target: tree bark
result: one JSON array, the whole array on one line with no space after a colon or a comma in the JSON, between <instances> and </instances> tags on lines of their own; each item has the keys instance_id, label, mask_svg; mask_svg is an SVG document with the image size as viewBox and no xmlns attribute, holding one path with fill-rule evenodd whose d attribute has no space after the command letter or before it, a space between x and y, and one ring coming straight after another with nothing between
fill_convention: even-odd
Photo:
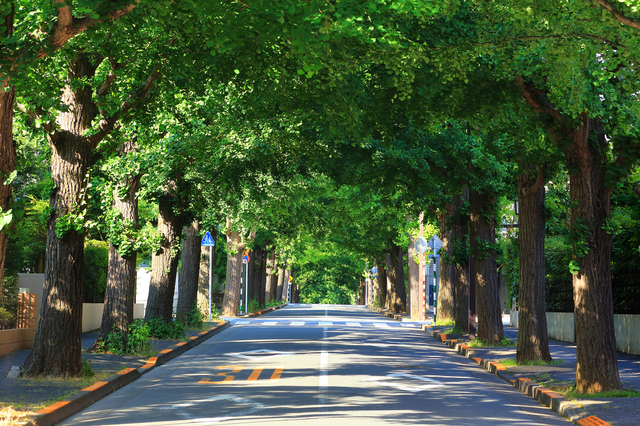
<instances>
[{"instance_id":1,"label":"tree bark","mask_svg":"<svg viewBox=\"0 0 640 426\"><path fill-rule=\"evenodd\" d=\"M129 327L133 321L137 272L136 261L138 252L134 251L123 257L118 252L118 248L110 244L109 249L109 261L104 306L100 329L98 338L89 350L93 350L99 341L106 341L109 334L114 329L124 335L128 335ZM113 192L113 207L118 210L124 222L132 223L134 229L138 229L138 193L141 175L125 178L120 184L128 189L124 198L119 198L117 188ZM134 141L128 141L121 146L120 151L123 156L134 152L137 148Z\"/></svg>"},{"instance_id":2,"label":"tree bark","mask_svg":"<svg viewBox=\"0 0 640 426\"><path fill-rule=\"evenodd\" d=\"M602 157L608 146L600 121L590 119L584 114L580 127L571 133L571 143L564 151L566 161L575 172L570 175L571 218L572 232L588 251L583 257L573 256L580 268L579 273L573 275L575 327L577 354L576 389L582 393L602 392L621 388L618 368L614 326L610 267L611 257L611 235L604 229L610 219L610 189L605 186L604 171L603 165L607 159Z\"/></svg>"},{"instance_id":3,"label":"tree bark","mask_svg":"<svg viewBox=\"0 0 640 426\"><path fill-rule=\"evenodd\" d=\"M8 75L0 75L0 185L0 213L6 212L10 209L12 198L12 184L4 185L5 181L15 169L16 153L15 143L13 139L13 121L15 97L15 88L10 85L10 81ZM4 277L4 270L7 242L8 237L4 230L0 230L0 295L2 292L2 288ZM8 38L12 36L14 31L14 3L10 3L10 12L0 21L7 28L0 35Z\"/></svg>"},{"instance_id":4,"label":"tree bark","mask_svg":"<svg viewBox=\"0 0 640 426\"><path fill-rule=\"evenodd\" d=\"M150 280L148 300L145 315L145 322L155 317L168 322L172 320L174 292L180 248L180 236L182 229L182 221L173 210L173 206L168 196L161 196L159 200L159 214L157 230L164 236L164 241L159 252L152 255L152 271Z\"/></svg>"},{"instance_id":5,"label":"tree bark","mask_svg":"<svg viewBox=\"0 0 640 426\"><path fill-rule=\"evenodd\" d=\"M277 279L276 256L276 250L273 246L269 251L265 268L266 270L265 297L265 303L275 300L277 289Z\"/></svg>"},{"instance_id":6,"label":"tree bark","mask_svg":"<svg viewBox=\"0 0 640 426\"><path fill-rule=\"evenodd\" d=\"M84 252L83 216L87 206L86 191L88 180L87 173L95 146L84 135L91 125L92 88L88 85L76 84L78 80L93 76L95 69L87 54L79 53L71 62L66 85L62 95L62 103L68 106L68 111L60 114L57 121L61 130L48 136L52 152L51 165L52 180L56 187L51 196L50 205L53 210L48 222L45 280L39 320L33 348L23 365L23 373L26 377L47 376L71 377L79 375L81 368L81 348ZM58 225L60 238L55 232Z\"/></svg>"},{"instance_id":7,"label":"tree bark","mask_svg":"<svg viewBox=\"0 0 640 426\"><path fill-rule=\"evenodd\" d=\"M288 300L289 287L289 283L290 271L289 270L285 270L283 282L282 302L286 303Z\"/></svg>"},{"instance_id":8,"label":"tree bark","mask_svg":"<svg viewBox=\"0 0 640 426\"><path fill-rule=\"evenodd\" d=\"M268 251L265 249L260 249L259 275L260 279L258 283L259 293L259 301L260 305L264 305L266 302L266 276L267 278L266 270L266 266L268 255Z\"/></svg>"},{"instance_id":9,"label":"tree bark","mask_svg":"<svg viewBox=\"0 0 640 426\"><path fill-rule=\"evenodd\" d=\"M221 314L222 316L233 317L237 316L240 303L240 292L242 268L243 268L242 260L246 246L239 232L235 231L227 231L227 249L228 253L227 262L227 280Z\"/></svg>"},{"instance_id":10,"label":"tree bark","mask_svg":"<svg viewBox=\"0 0 640 426\"><path fill-rule=\"evenodd\" d=\"M207 247L204 249L201 248L200 254L199 267L198 285L197 302L198 308L202 314L206 316L208 321L209 305L209 273L211 266L209 261L213 262L214 275L212 278L212 292L215 284L213 280L215 277L216 247ZM215 229L211 233L217 245L217 230ZM212 306L212 315L215 311L215 306Z\"/></svg>"},{"instance_id":11,"label":"tree bark","mask_svg":"<svg viewBox=\"0 0 640 426\"><path fill-rule=\"evenodd\" d=\"M404 284L404 273L399 269L403 266L400 261L401 251L401 247L397 246L395 243L391 242L391 251L386 255L387 273L387 279L388 285L387 292L388 308L393 311L398 313L402 313L406 311L406 292Z\"/></svg>"},{"instance_id":12,"label":"tree bark","mask_svg":"<svg viewBox=\"0 0 640 426\"><path fill-rule=\"evenodd\" d=\"M410 298L410 312L412 320L418 320L419 316L421 299L420 294L419 269L419 265L416 261L419 257L419 256L414 247L417 237L410 236L410 242L407 251L407 264Z\"/></svg>"},{"instance_id":13,"label":"tree bark","mask_svg":"<svg viewBox=\"0 0 640 426\"><path fill-rule=\"evenodd\" d=\"M375 296L374 305L380 307L386 307L387 293L387 280L385 266L381 265L377 265L378 270L377 275L375 286L376 290Z\"/></svg>"},{"instance_id":14,"label":"tree bark","mask_svg":"<svg viewBox=\"0 0 640 426\"><path fill-rule=\"evenodd\" d=\"M449 226L449 221L453 208L451 203L447 203L446 211L440 211L437 216L440 238L443 244L439 251L440 257L440 268L438 288L437 311L437 323L448 323L453 322L455 315L454 287L452 269L451 264L449 260L451 255L451 242Z\"/></svg>"},{"instance_id":15,"label":"tree bark","mask_svg":"<svg viewBox=\"0 0 640 426\"><path fill-rule=\"evenodd\" d=\"M256 301L258 305L262 304L261 299L262 265L264 253L264 250L261 249L257 249L252 252L251 261L249 266L250 272L250 286L252 289L251 295Z\"/></svg>"},{"instance_id":16,"label":"tree bark","mask_svg":"<svg viewBox=\"0 0 640 426\"><path fill-rule=\"evenodd\" d=\"M478 323L478 339L494 344L500 343L504 336L499 299L499 283L496 265L495 242L495 219L493 211L495 201L494 197L485 191L479 192L473 189L470 192L470 236L475 243L474 263L476 282L476 292Z\"/></svg>"},{"instance_id":17,"label":"tree bark","mask_svg":"<svg viewBox=\"0 0 640 426\"><path fill-rule=\"evenodd\" d=\"M463 330L468 330L469 322L469 266L467 250L468 226L469 217L463 209L468 201L468 191L466 188L462 195L457 195L453 197L454 214L455 218L452 229L451 239L452 241L452 257L454 265L455 297L455 325Z\"/></svg>"},{"instance_id":18,"label":"tree bark","mask_svg":"<svg viewBox=\"0 0 640 426\"><path fill-rule=\"evenodd\" d=\"M277 286L276 301L282 301L282 296L284 284L284 278L286 267L286 261L282 260L281 256L278 256L278 260L277 263L278 267Z\"/></svg>"},{"instance_id":19,"label":"tree bark","mask_svg":"<svg viewBox=\"0 0 640 426\"><path fill-rule=\"evenodd\" d=\"M201 252L201 239L199 235L200 228L198 222L194 221L190 226L185 226L183 230L184 237L182 246L181 261L181 266L179 280L178 301L176 315L176 319L186 322L190 311L196 306Z\"/></svg>"},{"instance_id":20,"label":"tree bark","mask_svg":"<svg viewBox=\"0 0 640 426\"><path fill-rule=\"evenodd\" d=\"M544 178L540 168L537 172L535 166L527 165L523 169L518 179L519 223L518 241L519 249L519 304L517 353L516 357L518 364L527 361L551 361L548 343L545 301L545 262L544 253L545 231L544 204L545 195Z\"/></svg>"}]
</instances>

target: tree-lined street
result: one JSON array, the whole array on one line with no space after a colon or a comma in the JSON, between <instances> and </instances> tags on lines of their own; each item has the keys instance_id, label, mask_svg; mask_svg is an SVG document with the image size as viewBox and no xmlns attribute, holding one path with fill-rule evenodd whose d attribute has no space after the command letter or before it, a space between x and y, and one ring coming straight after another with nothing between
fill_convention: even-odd
<instances>
[{"instance_id":1,"label":"tree-lined street","mask_svg":"<svg viewBox=\"0 0 640 426\"><path fill-rule=\"evenodd\" d=\"M354 425L396 424L565 425L567 421L463 358L454 358L432 339L419 331L419 324L386 320L362 307L294 304L260 318L233 320L231 327L183 355L106 398L63 423L67 425L150 425L215 424L223 421L227 424L345 424Z\"/></svg>"}]
</instances>

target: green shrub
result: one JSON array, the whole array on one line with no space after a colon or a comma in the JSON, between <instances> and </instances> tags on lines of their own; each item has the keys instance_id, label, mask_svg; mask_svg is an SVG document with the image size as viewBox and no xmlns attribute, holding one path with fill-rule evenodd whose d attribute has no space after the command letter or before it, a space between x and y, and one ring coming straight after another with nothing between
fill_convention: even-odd
<instances>
[{"instance_id":1,"label":"green shrub","mask_svg":"<svg viewBox=\"0 0 640 426\"><path fill-rule=\"evenodd\" d=\"M108 257L108 252L109 246L108 242L95 240L88 240L85 242L84 257L84 298L85 302L100 303L104 301L107 279Z\"/></svg>"},{"instance_id":2,"label":"green shrub","mask_svg":"<svg viewBox=\"0 0 640 426\"><path fill-rule=\"evenodd\" d=\"M203 323L206 317L204 313L199 310L197 306L197 302L194 302L193 306L189 312L187 313L186 326L190 328L196 329L200 329L203 327ZM213 311L212 314L213 317ZM216 313L217 315L217 310Z\"/></svg>"},{"instance_id":3,"label":"green shrub","mask_svg":"<svg viewBox=\"0 0 640 426\"><path fill-rule=\"evenodd\" d=\"M150 336L162 340L178 340L184 338L185 332L185 326L179 321L170 321L168 322L156 317L147 320L146 324L149 330Z\"/></svg>"},{"instance_id":4,"label":"green shrub","mask_svg":"<svg viewBox=\"0 0 640 426\"><path fill-rule=\"evenodd\" d=\"M261 306L257 300L257 299L253 298L255 299L250 300L248 304L248 312L255 312L259 310L260 310Z\"/></svg>"},{"instance_id":5,"label":"green shrub","mask_svg":"<svg viewBox=\"0 0 640 426\"><path fill-rule=\"evenodd\" d=\"M109 352L113 354L120 355L125 354L143 356L151 356L150 336L149 327L140 320L136 320L130 325L128 334L125 334L116 329L115 324L113 329L107 337L106 341L99 341L97 347L97 352Z\"/></svg>"}]
</instances>

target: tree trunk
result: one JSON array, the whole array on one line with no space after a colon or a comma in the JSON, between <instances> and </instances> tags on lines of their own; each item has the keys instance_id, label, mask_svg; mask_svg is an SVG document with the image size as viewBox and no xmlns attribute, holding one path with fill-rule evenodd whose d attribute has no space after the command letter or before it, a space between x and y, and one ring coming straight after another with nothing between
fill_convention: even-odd
<instances>
[{"instance_id":1,"label":"tree trunk","mask_svg":"<svg viewBox=\"0 0 640 426\"><path fill-rule=\"evenodd\" d=\"M285 270L285 272L283 282L282 302L286 303L288 301L289 285L290 270Z\"/></svg>"},{"instance_id":2,"label":"tree trunk","mask_svg":"<svg viewBox=\"0 0 640 426\"><path fill-rule=\"evenodd\" d=\"M5 185L4 183L15 169L16 153L16 149L13 137L13 121L15 97L15 88L10 85L9 77L5 75L0 75L0 116L0 214L5 213L11 208L12 194L12 184ZM2 288L4 277L4 268L8 235L0 228L0 295L2 292ZM14 29L14 2L9 4L10 10L8 14L0 21L6 28L4 32L0 33L0 36L9 38L13 35Z\"/></svg>"},{"instance_id":3,"label":"tree trunk","mask_svg":"<svg viewBox=\"0 0 640 426\"><path fill-rule=\"evenodd\" d=\"M388 303L387 307L394 312L401 313L405 312L406 308L406 293L403 274L399 269L403 266L400 261L401 251L401 247L398 246L391 242L391 251L386 255L388 289L387 294Z\"/></svg>"},{"instance_id":4,"label":"tree trunk","mask_svg":"<svg viewBox=\"0 0 640 426\"><path fill-rule=\"evenodd\" d=\"M540 171L536 172L535 166L529 165L524 167L518 179L519 221L518 241L519 249L519 304L517 354L516 358L519 364L528 361L552 361L548 345L545 299L545 261L544 254L545 232L544 204L545 192L543 175Z\"/></svg>"},{"instance_id":5,"label":"tree trunk","mask_svg":"<svg viewBox=\"0 0 640 426\"><path fill-rule=\"evenodd\" d=\"M607 161L603 156L608 146L601 124L598 120L591 120L583 114L581 127L572 132L571 145L563 151L567 162L576 173L570 174L571 220L572 227L571 232L579 242L574 245L574 258L581 270L573 276L575 327L575 334L577 353L576 390L582 393L602 392L621 388L618 368L614 326L610 267L611 257L611 235L604 229L610 219L610 189L605 186L604 176L605 168L601 166ZM583 256L578 258L575 254L582 248Z\"/></svg>"},{"instance_id":6,"label":"tree trunk","mask_svg":"<svg viewBox=\"0 0 640 426\"><path fill-rule=\"evenodd\" d=\"M174 292L180 248L180 236L182 229L182 221L174 213L172 204L166 195L159 198L159 214L157 230L165 237L162 247L158 253L154 253L152 257L152 268L147 305L145 315L145 322L156 317L168 322L172 320Z\"/></svg>"},{"instance_id":7,"label":"tree trunk","mask_svg":"<svg viewBox=\"0 0 640 426\"><path fill-rule=\"evenodd\" d=\"M385 267L382 265L376 265L377 269L377 275L375 287L376 289L374 304L374 306L382 307L386 307L387 293L387 280Z\"/></svg>"},{"instance_id":8,"label":"tree trunk","mask_svg":"<svg viewBox=\"0 0 640 426\"><path fill-rule=\"evenodd\" d=\"M468 225L469 217L463 209L468 201L468 190L465 189L464 194L455 196L453 201L455 220L453 226L451 238L455 280L455 325L463 330L468 330L469 326L469 261L467 251Z\"/></svg>"},{"instance_id":9,"label":"tree trunk","mask_svg":"<svg viewBox=\"0 0 640 426\"><path fill-rule=\"evenodd\" d=\"M221 315L227 317L235 317L238 313L240 302L240 292L242 268L243 268L242 260L246 246L239 232L235 231L227 231L227 249L228 253L227 262L227 279Z\"/></svg>"},{"instance_id":10,"label":"tree trunk","mask_svg":"<svg viewBox=\"0 0 640 426\"><path fill-rule=\"evenodd\" d=\"M91 125L92 90L90 86L77 83L79 79L93 76L95 69L85 54L79 52L71 63L66 86L62 95L62 103L69 107L68 111L59 115L57 123L61 130L49 135L51 150L51 168L52 180L56 187L51 196L50 205L53 210L48 222L45 280L39 320L33 348L23 366L23 373L26 377L49 376L69 377L79 375L81 368L81 347L84 257L84 228L83 218L87 207L86 190L88 182L88 170L95 147L84 135Z\"/></svg>"},{"instance_id":11,"label":"tree trunk","mask_svg":"<svg viewBox=\"0 0 640 426\"><path fill-rule=\"evenodd\" d=\"M474 254L474 265L476 273L476 292L478 323L478 339L494 344L500 343L504 336L499 298L499 283L496 265L495 240L495 218L493 213L495 198L486 192L479 192L472 189L470 193L470 222L471 226L470 236L475 243L476 250Z\"/></svg>"},{"instance_id":12,"label":"tree trunk","mask_svg":"<svg viewBox=\"0 0 640 426\"><path fill-rule=\"evenodd\" d=\"M255 252L251 251L248 253L249 257L249 261L247 265L243 265L243 275L246 270L247 277L245 277L246 283L246 288L247 296L246 294L247 306L248 302L255 298L254 283L255 271L254 273L255 263ZM243 285L245 285L245 281L243 281Z\"/></svg>"},{"instance_id":13,"label":"tree trunk","mask_svg":"<svg viewBox=\"0 0 640 426\"><path fill-rule=\"evenodd\" d=\"M251 262L249 266L250 272L250 286L252 289L252 296L256 301L258 305L262 304L261 299L262 265L264 253L264 250L260 249L253 250L253 256L251 256Z\"/></svg>"},{"instance_id":14,"label":"tree trunk","mask_svg":"<svg viewBox=\"0 0 640 426\"><path fill-rule=\"evenodd\" d=\"M100 329L98 338L89 350L93 350L99 341L106 341L109 334L114 329L127 336L133 317L137 271L136 264L137 252L133 251L124 257L118 253L118 248L110 244L109 249L109 261L104 306ZM125 198L119 198L117 188L113 192L113 207L118 210L124 223L131 223L134 229L138 229L138 193L141 175L125 178L121 183L127 190ZM126 156L136 150L136 142L130 141L123 144L120 149L121 153Z\"/></svg>"},{"instance_id":15,"label":"tree trunk","mask_svg":"<svg viewBox=\"0 0 640 426\"><path fill-rule=\"evenodd\" d=\"M181 265L179 280L178 303L177 305L176 318L184 322L188 321L188 316L190 312L196 305L197 301L198 281L199 277L201 246L201 239L199 235L199 224L195 220L189 227L185 226L183 231L184 237L182 246Z\"/></svg>"},{"instance_id":16,"label":"tree trunk","mask_svg":"<svg viewBox=\"0 0 640 426\"><path fill-rule=\"evenodd\" d=\"M286 261L282 261L282 265L280 262L281 262L281 258L279 255L277 263L278 267L277 286L276 301L281 301L282 300L282 296L284 284L284 278L286 266Z\"/></svg>"},{"instance_id":17,"label":"tree trunk","mask_svg":"<svg viewBox=\"0 0 640 426\"><path fill-rule=\"evenodd\" d=\"M276 299L277 285L277 279L276 256L276 250L273 246L269 251L265 268L266 270L265 297L265 303L271 302Z\"/></svg>"},{"instance_id":18,"label":"tree trunk","mask_svg":"<svg viewBox=\"0 0 640 426\"><path fill-rule=\"evenodd\" d=\"M418 320L420 311L420 306L421 300L420 293L419 270L419 266L418 262L419 256L414 247L417 237L410 236L410 242L407 251L408 274L410 298L410 312L412 320Z\"/></svg>"},{"instance_id":19,"label":"tree trunk","mask_svg":"<svg viewBox=\"0 0 640 426\"><path fill-rule=\"evenodd\" d=\"M206 316L208 321L209 305L209 274L211 266L210 261L213 262L213 269L215 271L216 253L216 247L206 247L200 251L199 271L198 284L197 303L199 311ZM217 230L210 233L217 243ZM215 272L212 278L212 293L214 284L213 279L215 276ZM216 310L215 306L212 306L212 313Z\"/></svg>"},{"instance_id":20,"label":"tree trunk","mask_svg":"<svg viewBox=\"0 0 640 426\"><path fill-rule=\"evenodd\" d=\"M267 279L266 267L268 255L268 251L265 249L260 249L260 260L259 267L260 271L259 291L260 298L259 301L260 305L264 305L266 302L266 277Z\"/></svg>"},{"instance_id":21,"label":"tree trunk","mask_svg":"<svg viewBox=\"0 0 640 426\"><path fill-rule=\"evenodd\" d=\"M443 244L439 251L440 257L440 267L437 302L437 323L448 323L453 322L455 314L454 287L450 260L451 252L451 242L449 226L448 222L451 215L452 203L447 203L447 211L440 212L437 216L440 238Z\"/></svg>"}]
</instances>

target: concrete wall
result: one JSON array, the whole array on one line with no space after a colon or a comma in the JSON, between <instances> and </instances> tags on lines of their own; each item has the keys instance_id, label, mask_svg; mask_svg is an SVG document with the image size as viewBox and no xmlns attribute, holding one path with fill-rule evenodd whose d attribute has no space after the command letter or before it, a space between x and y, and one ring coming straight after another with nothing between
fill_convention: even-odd
<instances>
[{"instance_id":1,"label":"concrete wall","mask_svg":"<svg viewBox=\"0 0 640 426\"><path fill-rule=\"evenodd\" d=\"M83 308L82 331L87 332L95 330L100 327L104 305L103 303L84 303ZM19 274L18 288L29 288L29 293L38 294L38 304L37 311L39 316L44 284L44 274ZM144 303L136 303L134 306L134 319L142 319L144 316L144 311L145 307ZM144 300L146 303L146 295ZM148 291L148 284L146 290Z\"/></svg>"},{"instance_id":2,"label":"concrete wall","mask_svg":"<svg viewBox=\"0 0 640 426\"><path fill-rule=\"evenodd\" d=\"M624 353L640 355L640 315L632 315L614 314L614 325L617 350ZM547 322L548 337L552 339L569 342L575 342L574 325L574 313L566 313L546 312ZM510 324L514 327L518 328L518 311L512 310L510 314L511 319Z\"/></svg>"},{"instance_id":3,"label":"concrete wall","mask_svg":"<svg viewBox=\"0 0 640 426\"><path fill-rule=\"evenodd\" d=\"M0 357L20 349L31 349L35 335L36 329L12 329L10 330L0 330Z\"/></svg>"}]
</instances>

